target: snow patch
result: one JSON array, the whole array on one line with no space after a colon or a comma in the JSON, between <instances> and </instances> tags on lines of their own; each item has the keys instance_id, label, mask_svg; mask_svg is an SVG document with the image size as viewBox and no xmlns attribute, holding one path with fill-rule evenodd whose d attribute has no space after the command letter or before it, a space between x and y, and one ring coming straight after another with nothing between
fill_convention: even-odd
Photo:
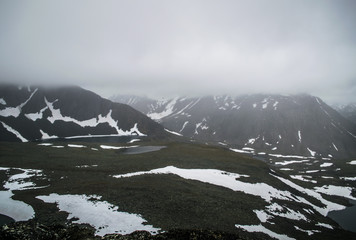
<instances>
[{"instance_id":1,"label":"snow patch","mask_svg":"<svg viewBox=\"0 0 356 240\"><path fill-rule=\"evenodd\" d=\"M306 233L310 236L314 234L315 233L322 232L318 230L305 230L300 228L296 226L294 226L296 230L301 231Z\"/></svg>"},{"instance_id":2,"label":"snow patch","mask_svg":"<svg viewBox=\"0 0 356 240\"><path fill-rule=\"evenodd\" d=\"M65 211L69 213L68 219L77 218L73 223L87 223L94 227L97 235L102 236L112 233L129 234L138 230L148 231L153 234L157 233L161 229L145 224L146 220L141 217L140 215L118 211L118 207L111 204L106 201L101 201L101 196L91 195L88 196L84 195L61 195L54 193L47 196L37 196L36 198L48 203L56 203L61 211Z\"/></svg>"},{"instance_id":3,"label":"snow patch","mask_svg":"<svg viewBox=\"0 0 356 240\"><path fill-rule=\"evenodd\" d=\"M147 116L154 120L161 120L163 118L168 116L172 114L173 112L174 107L178 99L179 98L174 98L168 103L163 111L159 113L148 113Z\"/></svg>"},{"instance_id":4,"label":"snow patch","mask_svg":"<svg viewBox=\"0 0 356 240\"><path fill-rule=\"evenodd\" d=\"M333 165L333 163L324 163L319 166L321 167L329 167Z\"/></svg>"},{"instance_id":5,"label":"snow patch","mask_svg":"<svg viewBox=\"0 0 356 240\"><path fill-rule=\"evenodd\" d=\"M316 226L318 226L326 228L333 229L333 227L331 225L323 223L317 223Z\"/></svg>"},{"instance_id":6,"label":"snow patch","mask_svg":"<svg viewBox=\"0 0 356 240\"><path fill-rule=\"evenodd\" d=\"M130 146L113 146L105 145L101 145L99 146L103 149L111 149L115 150L122 149L130 148L139 147L138 145Z\"/></svg>"},{"instance_id":7,"label":"snow patch","mask_svg":"<svg viewBox=\"0 0 356 240\"><path fill-rule=\"evenodd\" d=\"M317 181L315 180L306 179L305 176L301 175L290 175L291 178L294 179L306 182L317 183Z\"/></svg>"},{"instance_id":8,"label":"snow patch","mask_svg":"<svg viewBox=\"0 0 356 240\"><path fill-rule=\"evenodd\" d=\"M41 146L50 146L54 144L51 143L42 143L37 145Z\"/></svg>"},{"instance_id":9,"label":"snow patch","mask_svg":"<svg viewBox=\"0 0 356 240\"><path fill-rule=\"evenodd\" d=\"M261 197L263 199L267 202L271 202L273 198L284 200L296 200L289 191L282 191L275 188L267 184L263 183L251 183L243 182L236 179L243 177L250 177L247 175L245 175L228 172L223 171L215 169L185 169L177 168L173 166L167 166L167 167L155 169L149 171L145 171L116 175L112 177L118 178L127 177L131 177L148 174L172 174L177 175L185 179L194 180L218 186L224 187L230 189L234 191L238 191L255 196Z\"/></svg>"},{"instance_id":10,"label":"snow patch","mask_svg":"<svg viewBox=\"0 0 356 240\"><path fill-rule=\"evenodd\" d=\"M311 156L314 157L316 153L316 151L312 151L311 149L307 148L308 152L309 151Z\"/></svg>"},{"instance_id":11,"label":"snow patch","mask_svg":"<svg viewBox=\"0 0 356 240\"><path fill-rule=\"evenodd\" d=\"M58 138L58 136L53 135L51 136L48 134L41 130L40 131L40 132L42 135L41 139L44 140L45 139L49 139Z\"/></svg>"},{"instance_id":12,"label":"snow patch","mask_svg":"<svg viewBox=\"0 0 356 240\"><path fill-rule=\"evenodd\" d=\"M27 118L33 121L35 121L39 119L42 119L43 117L43 112L48 109L48 106L46 106L37 113L32 113L24 114Z\"/></svg>"},{"instance_id":13,"label":"snow patch","mask_svg":"<svg viewBox=\"0 0 356 240\"><path fill-rule=\"evenodd\" d=\"M273 164L277 165L281 165L283 166L291 164L298 163L309 162L309 160L289 160L291 161L276 162Z\"/></svg>"},{"instance_id":14,"label":"snow patch","mask_svg":"<svg viewBox=\"0 0 356 240\"><path fill-rule=\"evenodd\" d=\"M356 177L341 177L339 178L347 181L356 181Z\"/></svg>"},{"instance_id":15,"label":"snow patch","mask_svg":"<svg viewBox=\"0 0 356 240\"><path fill-rule=\"evenodd\" d=\"M25 138L17 131L8 125L1 121L0 122L4 127L5 129L6 127L6 130L13 134L23 142L27 142L29 141Z\"/></svg>"},{"instance_id":16,"label":"snow patch","mask_svg":"<svg viewBox=\"0 0 356 240\"><path fill-rule=\"evenodd\" d=\"M260 224L258 225L240 225L236 224L235 227L240 228L249 232L260 232L264 233L273 238L275 238L281 240L294 240L294 238L291 238L286 235L280 234L278 234L266 228Z\"/></svg>"},{"instance_id":17,"label":"snow patch","mask_svg":"<svg viewBox=\"0 0 356 240\"><path fill-rule=\"evenodd\" d=\"M164 130L169 133L174 134L172 135L183 136L182 134L169 130L165 128Z\"/></svg>"},{"instance_id":18,"label":"snow patch","mask_svg":"<svg viewBox=\"0 0 356 240\"><path fill-rule=\"evenodd\" d=\"M298 134L298 139L301 144L302 137L301 136L301 131L299 129Z\"/></svg>"},{"instance_id":19,"label":"snow patch","mask_svg":"<svg viewBox=\"0 0 356 240\"><path fill-rule=\"evenodd\" d=\"M41 170L32 169L12 168L8 168L0 167L0 171L8 171L14 169L22 171L22 173L12 175L4 184L3 187L8 191L0 191L0 213L4 215L8 216L12 218L16 221L26 221L33 218L35 215L33 208L29 205L23 202L16 200L11 199L13 195L12 191L24 190L42 188L44 187L38 187L32 182L28 181L29 178L36 176L43 176Z\"/></svg>"},{"instance_id":20,"label":"snow patch","mask_svg":"<svg viewBox=\"0 0 356 240\"><path fill-rule=\"evenodd\" d=\"M354 200L356 200L356 198L352 196L352 188L350 187L339 186L329 185L325 185L321 187L314 187L315 191L329 195L345 197Z\"/></svg>"},{"instance_id":21,"label":"snow patch","mask_svg":"<svg viewBox=\"0 0 356 240\"><path fill-rule=\"evenodd\" d=\"M74 148L85 148L87 147L83 145L73 144L69 144L66 146Z\"/></svg>"},{"instance_id":22,"label":"snow patch","mask_svg":"<svg viewBox=\"0 0 356 240\"><path fill-rule=\"evenodd\" d=\"M185 122L179 132L182 132L183 130L189 122L190 121L185 121Z\"/></svg>"},{"instance_id":23,"label":"snow patch","mask_svg":"<svg viewBox=\"0 0 356 240\"><path fill-rule=\"evenodd\" d=\"M348 162L348 164L355 165L356 165L356 160L352 160L354 161Z\"/></svg>"},{"instance_id":24,"label":"snow patch","mask_svg":"<svg viewBox=\"0 0 356 240\"><path fill-rule=\"evenodd\" d=\"M0 116L6 117L10 117L11 116L17 118L20 114L22 109L30 100L37 91L39 89L35 89L27 100L23 103L16 107L12 107L6 108L2 110L0 110Z\"/></svg>"},{"instance_id":25,"label":"snow patch","mask_svg":"<svg viewBox=\"0 0 356 240\"><path fill-rule=\"evenodd\" d=\"M334 143L332 143L333 146L336 151L338 151L338 149Z\"/></svg>"},{"instance_id":26,"label":"snow patch","mask_svg":"<svg viewBox=\"0 0 356 240\"><path fill-rule=\"evenodd\" d=\"M279 102L277 100L273 105L274 110L277 110L277 106Z\"/></svg>"},{"instance_id":27,"label":"snow patch","mask_svg":"<svg viewBox=\"0 0 356 240\"><path fill-rule=\"evenodd\" d=\"M2 98L0 98L0 104L5 105L7 104L5 100Z\"/></svg>"},{"instance_id":28,"label":"snow patch","mask_svg":"<svg viewBox=\"0 0 356 240\"><path fill-rule=\"evenodd\" d=\"M52 123L52 124L56 121L72 122L82 127L95 127L99 124L103 123L107 123L108 125L116 130L117 134L117 136L129 136L135 134L139 135L140 136L144 136L146 135L142 133L138 130L137 126L136 122L133 127L129 130L124 131L118 127L118 123L117 119L116 122L112 117L112 110L110 110L106 116L99 115L98 118L94 118L82 121L77 120L71 117L63 116L60 111L60 109L55 109L53 105L58 99L52 102L49 102L45 97L45 101L47 105L52 114L53 115L49 117L46 119Z\"/></svg>"}]
</instances>

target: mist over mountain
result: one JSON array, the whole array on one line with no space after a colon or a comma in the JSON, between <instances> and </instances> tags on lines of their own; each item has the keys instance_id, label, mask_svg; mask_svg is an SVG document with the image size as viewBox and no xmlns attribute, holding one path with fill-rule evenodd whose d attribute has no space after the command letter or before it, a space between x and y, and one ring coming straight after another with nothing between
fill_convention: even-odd
<instances>
[{"instance_id":1,"label":"mist over mountain","mask_svg":"<svg viewBox=\"0 0 356 240\"><path fill-rule=\"evenodd\" d=\"M121 96L111 97L112 100L130 105L160 123L166 128L192 139L204 142L212 142L229 145L239 149L255 152L267 152L273 154L291 154L315 157L315 156L327 158L333 157L338 158L356 157L356 126L338 113L319 98L307 94L290 96L278 95L255 94L253 95L243 95L235 98L227 95L223 96L209 96L198 98L176 98L165 100L154 100L146 98L131 96Z\"/></svg>"},{"instance_id":2,"label":"mist over mountain","mask_svg":"<svg viewBox=\"0 0 356 240\"><path fill-rule=\"evenodd\" d=\"M86 137L102 135L109 136L129 136L133 135L144 136L163 136L166 134L161 126L141 113L126 105L112 102L102 98L96 94L78 87L45 88L43 87L21 87L13 85L0 85L0 140L5 141L29 141L56 138L75 137L82 136Z\"/></svg>"},{"instance_id":3,"label":"mist over mountain","mask_svg":"<svg viewBox=\"0 0 356 240\"><path fill-rule=\"evenodd\" d=\"M356 124L356 103L348 103L350 104L346 104L342 105L341 104L337 105L333 105L333 108L336 110L343 116L347 119L351 121Z\"/></svg>"}]
</instances>

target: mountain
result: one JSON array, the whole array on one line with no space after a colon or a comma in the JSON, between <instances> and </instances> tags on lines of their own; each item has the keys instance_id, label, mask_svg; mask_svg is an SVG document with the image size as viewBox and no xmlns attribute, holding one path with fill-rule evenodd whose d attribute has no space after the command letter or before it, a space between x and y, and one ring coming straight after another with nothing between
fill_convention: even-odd
<instances>
[{"instance_id":1,"label":"mountain","mask_svg":"<svg viewBox=\"0 0 356 240\"><path fill-rule=\"evenodd\" d=\"M350 104L342 105L337 105L333 106L335 110L336 110L343 116L347 119L351 121L356 124L356 103L348 103Z\"/></svg>"},{"instance_id":2,"label":"mountain","mask_svg":"<svg viewBox=\"0 0 356 240\"><path fill-rule=\"evenodd\" d=\"M103 135L112 136L129 136L133 135L144 136L153 136L158 137L167 135L162 126L148 118L148 117L127 105L112 102L103 98L96 94L78 87L65 87L55 88L33 87L20 87L13 85L0 85L0 141L30 141L51 138L59 138L83 136Z\"/></svg>"},{"instance_id":3,"label":"mountain","mask_svg":"<svg viewBox=\"0 0 356 240\"><path fill-rule=\"evenodd\" d=\"M227 96L209 96L198 98L177 98L166 100L155 100L139 97L129 96L111 97L112 100L127 104L140 111L161 124L168 129L195 140L206 142L212 142L229 145L242 151L259 152L274 154L300 155L313 157L336 158L348 158L356 156L356 126L322 101L320 98L304 94L291 96L277 95L256 94L235 97Z\"/></svg>"}]
</instances>

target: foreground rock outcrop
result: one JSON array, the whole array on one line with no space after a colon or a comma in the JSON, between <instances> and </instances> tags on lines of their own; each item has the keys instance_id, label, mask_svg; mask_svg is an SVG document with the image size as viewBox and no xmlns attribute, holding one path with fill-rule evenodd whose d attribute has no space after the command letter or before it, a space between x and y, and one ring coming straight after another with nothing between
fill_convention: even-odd
<instances>
[{"instance_id":1,"label":"foreground rock outcrop","mask_svg":"<svg viewBox=\"0 0 356 240\"><path fill-rule=\"evenodd\" d=\"M234 240L245 239L236 234L227 233L207 230L172 230L155 235L151 235L149 232L143 231L137 231L127 235L113 234L108 234L103 237L95 236L95 230L92 228L84 226L72 225L67 226L63 225L56 225L48 226L32 221L25 222L17 222L2 226L0 233L0 239L15 240L132 240L136 239L145 240L187 239L202 240Z\"/></svg>"}]
</instances>

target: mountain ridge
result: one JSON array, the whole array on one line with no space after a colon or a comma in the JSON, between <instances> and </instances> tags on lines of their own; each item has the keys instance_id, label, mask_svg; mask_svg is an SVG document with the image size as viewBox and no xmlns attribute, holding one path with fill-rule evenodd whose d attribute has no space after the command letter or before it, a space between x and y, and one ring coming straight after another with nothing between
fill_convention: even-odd
<instances>
[{"instance_id":1,"label":"mountain ridge","mask_svg":"<svg viewBox=\"0 0 356 240\"><path fill-rule=\"evenodd\" d=\"M1 85L0 90L0 128L1 136L0 140L5 141L28 141L39 140L49 138L61 138L79 136L92 136L96 135L119 136L127 136L134 135L143 136L147 135L156 136L165 136L165 131L161 126L131 107L124 104L114 103L107 99L102 98L98 95L92 92L76 86L70 86L51 88L35 86L31 87L23 88L13 85Z\"/></svg>"},{"instance_id":2,"label":"mountain ridge","mask_svg":"<svg viewBox=\"0 0 356 240\"><path fill-rule=\"evenodd\" d=\"M226 95L189 98L174 98L166 100L155 100L137 97L111 97L112 100L128 104L160 123L166 128L194 140L226 144L232 147L252 151L261 151L270 153L289 154L328 158L332 157L343 158L356 157L356 126L338 113L319 98L307 94L289 95L252 94L233 97Z\"/></svg>"}]
</instances>

